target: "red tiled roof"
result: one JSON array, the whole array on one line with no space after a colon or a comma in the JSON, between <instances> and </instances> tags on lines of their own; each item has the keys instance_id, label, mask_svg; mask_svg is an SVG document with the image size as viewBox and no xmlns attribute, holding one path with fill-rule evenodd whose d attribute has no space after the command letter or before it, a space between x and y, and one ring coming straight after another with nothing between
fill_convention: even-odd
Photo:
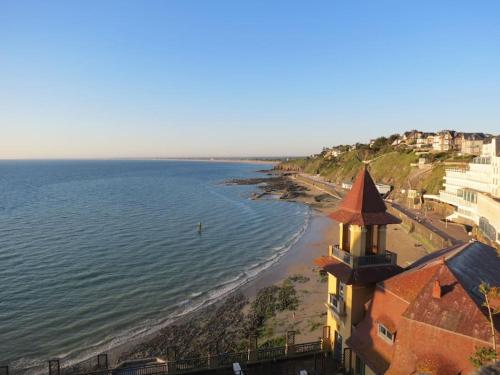
<instances>
[{"instance_id":1,"label":"red tiled roof","mask_svg":"<svg viewBox=\"0 0 500 375\"><path fill-rule=\"evenodd\" d=\"M334 211L329 217L337 221L348 224L363 225L374 225L397 224L401 222L398 218L386 212L386 207L365 165L358 174L352 188L342 201L338 210Z\"/></svg>"},{"instance_id":2,"label":"red tiled roof","mask_svg":"<svg viewBox=\"0 0 500 375\"><path fill-rule=\"evenodd\" d=\"M387 290L395 294L409 303L413 302L424 286L428 283L430 278L437 272L439 265L431 265L431 266L416 270L411 269L401 273L400 274L383 281L379 285L385 290Z\"/></svg>"},{"instance_id":3,"label":"red tiled roof","mask_svg":"<svg viewBox=\"0 0 500 375\"><path fill-rule=\"evenodd\" d=\"M443 264L437 271L435 276L431 278L405 312L403 316L409 319L478 339L485 341L489 341L491 334L491 329L485 313L468 294L460 283L455 277L446 264ZM434 280L438 280L441 286L442 292L441 298L433 298L433 294Z\"/></svg>"},{"instance_id":4,"label":"red tiled roof","mask_svg":"<svg viewBox=\"0 0 500 375\"><path fill-rule=\"evenodd\" d=\"M429 352L422 355L420 355L416 358L415 369L417 373L431 374L452 375L460 374L461 372L453 362L449 359L440 354ZM396 375L401 373L400 371L395 369L391 367L385 375Z\"/></svg>"}]
</instances>

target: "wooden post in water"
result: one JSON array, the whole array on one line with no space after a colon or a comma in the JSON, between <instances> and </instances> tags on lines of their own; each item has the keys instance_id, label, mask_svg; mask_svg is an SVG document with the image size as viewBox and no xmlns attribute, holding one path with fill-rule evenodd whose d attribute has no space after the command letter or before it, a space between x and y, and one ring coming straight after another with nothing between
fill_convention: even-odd
<instances>
[{"instance_id":1,"label":"wooden post in water","mask_svg":"<svg viewBox=\"0 0 500 375\"><path fill-rule=\"evenodd\" d=\"M0 366L0 375L9 375L9 367L7 366Z\"/></svg>"}]
</instances>

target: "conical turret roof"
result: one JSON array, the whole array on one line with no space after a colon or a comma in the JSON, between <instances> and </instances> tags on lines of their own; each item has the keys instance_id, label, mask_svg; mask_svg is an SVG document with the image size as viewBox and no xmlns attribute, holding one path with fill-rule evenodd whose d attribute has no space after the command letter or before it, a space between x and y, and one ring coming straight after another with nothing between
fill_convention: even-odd
<instances>
[{"instance_id":1,"label":"conical turret roof","mask_svg":"<svg viewBox=\"0 0 500 375\"><path fill-rule=\"evenodd\" d=\"M397 224L401 222L398 218L386 212L387 208L378 191L373 180L370 175L365 165L359 172L351 189L342 201L338 210L334 211L329 217L345 224L352 224L364 226L367 225L374 225Z\"/></svg>"}]
</instances>

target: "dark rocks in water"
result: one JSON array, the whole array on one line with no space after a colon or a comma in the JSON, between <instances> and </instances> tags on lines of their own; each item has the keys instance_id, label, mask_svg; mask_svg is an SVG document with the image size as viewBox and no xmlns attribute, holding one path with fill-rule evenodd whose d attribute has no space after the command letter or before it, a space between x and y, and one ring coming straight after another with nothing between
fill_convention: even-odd
<instances>
[{"instance_id":1,"label":"dark rocks in water","mask_svg":"<svg viewBox=\"0 0 500 375\"><path fill-rule=\"evenodd\" d=\"M300 196L305 196L308 189L305 187L297 184L288 178L284 177L282 174L277 176L269 177L263 177L244 179L233 179L226 182L227 184L248 185L260 185L258 186L263 192L263 194L253 194L251 199L256 199L266 194L280 194L280 199L294 199Z\"/></svg>"},{"instance_id":2,"label":"dark rocks in water","mask_svg":"<svg viewBox=\"0 0 500 375\"><path fill-rule=\"evenodd\" d=\"M258 170L255 172L260 173L264 173L268 175L272 175L276 172L273 172L273 169L264 169L262 170Z\"/></svg>"},{"instance_id":3,"label":"dark rocks in water","mask_svg":"<svg viewBox=\"0 0 500 375\"><path fill-rule=\"evenodd\" d=\"M280 198L281 199L286 200L295 199L301 196L305 196L306 194L302 192L292 191L287 191L281 195Z\"/></svg>"},{"instance_id":4,"label":"dark rocks in water","mask_svg":"<svg viewBox=\"0 0 500 375\"><path fill-rule=\"evenodd\" d=\"M333 195L328 194L322 194L314 197L315 201L318 202L333 202L337 200L332 196Z\"/></svg>"},{"instance_id":5,"label":"dark rocks in water","mask_svg":"<svg viewBox=\"0 0 500 375\"><path fill-rule=\"evenodd\" d=\"M248 301L244 295L240 293L233 294L219 304L208 306L193 314L183 322L165 327L154 337L144 342L138 344L130 350L121 354L119 362L135 359L157 357L167 360L167 348L176 347L177 358L189 358L224 352L239 352L247 350L249 337L254 335L259 336L259 331L268 319L275 316L277 311L294 310L298 308L299 300L295 289L292 280L285 280L281 286L274 285L260 289L251 305L247 315L244 314L244 308Z\"/></svg>"}]
</instances>

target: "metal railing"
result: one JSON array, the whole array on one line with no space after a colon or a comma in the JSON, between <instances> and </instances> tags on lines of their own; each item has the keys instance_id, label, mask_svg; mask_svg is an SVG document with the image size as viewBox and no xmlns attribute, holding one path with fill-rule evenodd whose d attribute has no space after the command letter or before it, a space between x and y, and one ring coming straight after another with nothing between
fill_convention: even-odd
<instances>
[{"instance_id":1,"label":"metal railing","mask_svg":"<svg viewBox=\"0 0 500 375\"><path fill-rule=\"evenodd\" d=\"M318 352L322 350L321 343L320 341L316 341L318 342L313 342L300 344L296 344L294 348L296 354L308 353L313 352Z\"/></svg>"},{"instance_id":2,"label":"metal railing","mask_svg":"<svg viewBox=\"0 0 500 375\"><path fill-rule=\"evenodd\" d=\"M265 363L269 361L284 360L322 352L323 348L322 341L315 341L299 344L291 343L285 346L266 348L250 349L244 352L231 352L188 358L176 358L171 361L143 364L123 364L114 368L101 368L83 372L79 371L72 371L68 369L63 369L58 360L51 360L49 367L49 375L123 375L155 375L178 374L233 367L233 363L248 364ZM102 357L98 362L99 366L108 366L107 357ZM9 367L0 367L0 375L9 375Z\"/></svg>"},{"instance_id":3,"label":"metal railing","mask_svg":"<svg viewBox=\"0 0 500 375\"><path fill-rule=\"evenodd\" d=\"M397 260L397 254L387 251L381 254L366 255L360 256L354 255L341 249L340 249L338 245L332 245L331 248L331 255L336 258L340 260L344 263L354 268L364 267L371 266L392 264L396 264Z\"/></svg>"},{"instance_id":4,"label":"metal railing","mask_svg":"<svg viewBox=\"0 0 500 375\"><path fill-rule=\"evenodd\" d=\"M258 349L257 354L257 360L271 360L282 357L285 357L286 353L286 348L287 347L283 346L281 347L277 347L261 349Z\"/></svg>"}]
</instances>

